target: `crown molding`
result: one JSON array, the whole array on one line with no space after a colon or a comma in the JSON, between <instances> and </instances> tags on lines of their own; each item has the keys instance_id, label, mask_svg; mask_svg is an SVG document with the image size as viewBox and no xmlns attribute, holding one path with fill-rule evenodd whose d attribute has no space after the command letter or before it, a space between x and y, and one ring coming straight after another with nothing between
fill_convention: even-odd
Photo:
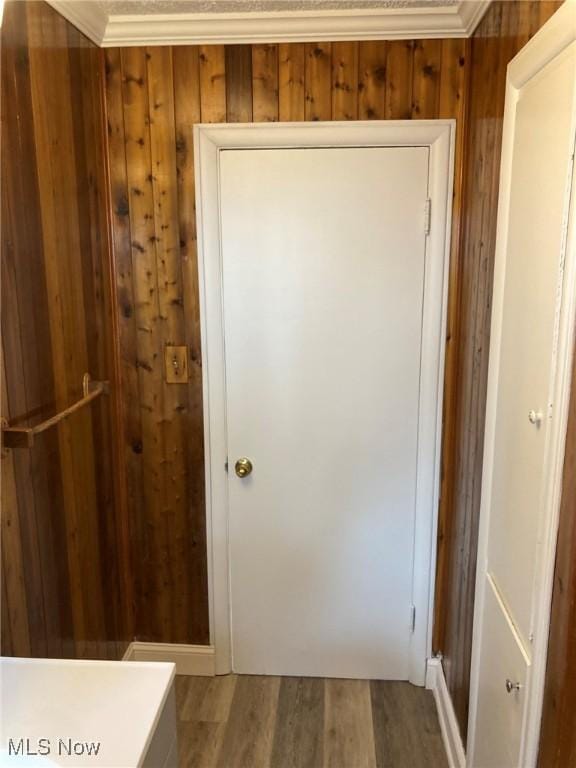
<instances>
[{"instance_id":1,"label":"crown molding","mask_svg":"<svg viewBox=\"0 0 576 768\"><path fill-rule=\"evenodd\" d=\"M466 31L466 37L471 37L474 32L487 11L492 0L484 0L480 2L465 0L459 5L459 15L463 26Z\"/></svg>"},{"instance_id":2,"label":"crown molding","mask_svg":"<svg viewBox=\"0 0 576 768\"><path fill-rule=\"evenodd\" d=\"M92 42L99 46L103 45L108 22L108 14L96 3L79 0L47 0L48 3L82 33L86 35Z\"/></svg>"},{"instance_id":3,"label":"crown molding","mask_svg":"<svg viewBox=\"0 0 576 768\"><path fill-rule=\"evenodd\" d=\"M115 47L155 45L214 44L231 44L269 42L307 42L355 40L443 38L465 38L472 34L492 0L466 0L458 5L421 7L336 10L318 10L197 14L193 13L124 15L108 14L100 5L84 0L46 0L63 16L100 47Z\"/></svg>"}]
</instances>

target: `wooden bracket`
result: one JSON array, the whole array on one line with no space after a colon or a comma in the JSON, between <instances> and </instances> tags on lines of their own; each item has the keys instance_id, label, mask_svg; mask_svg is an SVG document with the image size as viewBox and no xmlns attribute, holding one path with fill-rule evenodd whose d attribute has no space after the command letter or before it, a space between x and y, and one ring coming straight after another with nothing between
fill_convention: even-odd
<instances>
[{"instance_id":1,"label":"wooden bracket","mask_svg":"<svg viewBox=\"0 0 576 768\"><path fill-rule=\"evenodd\" d=\"M18 448L31 448L34 444L35 436L58 424L102 395L109 393L109 381L93 381L87 373L83 377L83 397L79 400L62 411L32 427L20 427L10 426L3 418L1 424L3 449Z\"/></svg>"}]
</instances>

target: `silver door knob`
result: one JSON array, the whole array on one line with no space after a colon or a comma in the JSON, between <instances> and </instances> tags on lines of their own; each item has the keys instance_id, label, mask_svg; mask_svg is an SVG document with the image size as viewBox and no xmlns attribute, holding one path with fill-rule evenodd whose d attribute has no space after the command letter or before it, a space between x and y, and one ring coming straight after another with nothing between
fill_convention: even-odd
<instances>
[{"instance_id":1,"label":"silver door knob","mask_svg":"<svg viewBox=\"0 0 576 768\"><path fill-rule=\"evenodd\" d=\"M240 478L244 478L251 474L253 470L253 466L251 460L245 457L242 457L237 460L235 464L235 471L236 475Z\"/></svg>"},{"instance_id":2,"label":"silver door knob","mask_svg":"<svg viewBox=\"0 0 576 768\"><path fill-rule=\"evenodd\" d=\"M514 682L510 679L506 679L505 686L506 686L506 690L509 694L515 691L520 691L522 685L518 682Z\"/></svg>"},{"instance_id":3,"label":"silver door knob","mask_svg":"<svg viewBox=\"0 0 576 768\"><path fill-rule=\"evenodd\" d=\"M529 410L528 418L531 424L540 425L543 418L543 414L541 411Z\"/></svg>"}]
</instances>

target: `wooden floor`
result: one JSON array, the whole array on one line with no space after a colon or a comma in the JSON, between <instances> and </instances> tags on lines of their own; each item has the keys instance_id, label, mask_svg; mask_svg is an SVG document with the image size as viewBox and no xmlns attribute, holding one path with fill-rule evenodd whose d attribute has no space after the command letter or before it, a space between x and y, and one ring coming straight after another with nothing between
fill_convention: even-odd
<instances>
[{"instance_id":1,"label":"wooden floor","mask_svg":"<svg viewBox=\"0 0 576 768\"><path fill-rule=\"evenodd\" d=\"M255 768L446 768L447 764L432 693L403 682L392 682L229 675L215 678L177 677L176 684L180 767Z\"/></svg>"}]
</instances>

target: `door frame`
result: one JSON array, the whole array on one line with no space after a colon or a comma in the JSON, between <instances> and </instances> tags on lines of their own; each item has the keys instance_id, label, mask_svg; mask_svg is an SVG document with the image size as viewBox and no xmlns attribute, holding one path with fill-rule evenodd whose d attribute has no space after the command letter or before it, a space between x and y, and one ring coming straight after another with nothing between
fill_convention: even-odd
<instances>
[{"instance_id":1,"label":"door frame","mask_svg":"<svg viewBox=\"0 0 576 768\"><path fill-rule=\"evenodd\" d=\"M215 650L216 675L231 672L231 631L228 522L226 395L219 187L219 154L223 149L386 147L420 146L429 148L430 233L426 240L422 351L418 441L413 591L416 620L410 648L410 681L421 686L425 683L426 662L431 653L431 644L439 482L448 277L454 167L455 120L381 121L245 124L199 124L194 127L195 169L201 338L203 365L203 390L210 638ZM423 209L422 227L426 215Z\"/></svg>"},{"instance_id":2,"label":"door frame","mask_svg":"<svg viewBox=\"0 0 576 768\"><path fill-rule=\"evenodd\" d=\"M567 182L560 282L560 310L556 320L556 336L550 390L557 416L551 423L545 448L544 465L544 488L541 500L542 516L539 533L540 549L537 555L534 598L532 605L533 642L531 662L528 667L523 729L521 739L520 766L535 766L537 761L546 669L548 641L562 482L575 333L576 307L576 173L573 158ZM516 108L522 87L576 40L576 2L565 2L508 65L503 131L490 346L488 381L475 600L468 734L468 760L473 761L476 736L476 719L478 705L482 626L485 600L493 457L497 419L497 393L503 312L503 308ZM576 97L573 106L573 137L576 137Z\"/></svg>"}]
</instances>

